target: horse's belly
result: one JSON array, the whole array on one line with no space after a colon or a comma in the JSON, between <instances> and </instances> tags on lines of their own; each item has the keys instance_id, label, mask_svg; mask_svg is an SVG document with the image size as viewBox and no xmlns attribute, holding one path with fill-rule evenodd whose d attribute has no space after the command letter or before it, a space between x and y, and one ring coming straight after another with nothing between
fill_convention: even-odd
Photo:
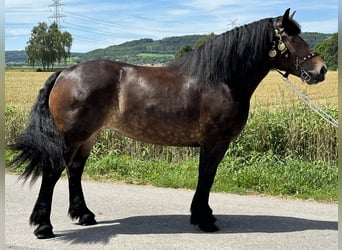
<instances>
[{"instance_id":1,"label":"horse's belly","mask_svg":"<svg viewBox=\"0 0 342 250\"><path fill-rule=\"evenodd\" d=\"M138 119L132 119L128 122L126 119L112 122L109 127L114 130L124 135L137 140L149 143L162 145L175 146L199 146L201 139L201 134L198 127L190 123L184 123L180 120L172 122L152 120L147 118L142 120Z\"/></svg>"}]
</instances>

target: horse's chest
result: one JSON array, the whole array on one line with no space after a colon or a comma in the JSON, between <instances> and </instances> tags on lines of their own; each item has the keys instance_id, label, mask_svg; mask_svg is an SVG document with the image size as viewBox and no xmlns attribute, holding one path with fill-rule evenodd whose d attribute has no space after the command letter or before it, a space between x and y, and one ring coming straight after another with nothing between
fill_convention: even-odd
<instances>
[{"instance_id":1,"label":"horse's chest","mask_svg":"<svg viewBox=\"0 0 342 250\"><path fill-rule=\"evenodd\" d=\"M204 112L201 117L200 124L201 130L204 138L208 138L208 137L221 139L224 138L229 141L235 139L241 132L246 123L248 115L248 105L242 105L239 103L231 103L230 102L228 106L227 103L223 102L227 106L222 106L215 111L211 110L210 112Z\"/></svg>"}]
</instances>

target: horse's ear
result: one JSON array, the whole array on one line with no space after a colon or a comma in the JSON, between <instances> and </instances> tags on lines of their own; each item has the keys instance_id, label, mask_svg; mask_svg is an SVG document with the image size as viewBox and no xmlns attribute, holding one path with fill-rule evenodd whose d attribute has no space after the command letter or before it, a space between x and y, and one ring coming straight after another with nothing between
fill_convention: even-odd
<instances>
[{"instance_id":1,"label":"horse's ear","mask_svg":"<svg viewBox=\"0 0 342 250\"><path fill-rule=\"evenodd\" d=\"M289 18L290 8L288 8L285 12L283 16L282 23L282 27L285 28L287 23L289 22Z\"/></svg>"},{"instance_id":2,"label":"horse's ear","mask_svg":"<svg viewBox=\"0 0 342 250\"><path fill-rule=\"evenodd\" d=\"M290 18L291 19L293 19L296 12L295 10L291 15Z\"/></svg>"},{"instance_id":3,"label":"horse's ear","mask_svg":"<svg viewBox=\"0 0 342 250\"><path fill-rule=\"evenodd\" d=\"M299 24L297 22L293 20L293 17L295 13L295 11L290 15L290 8L286 10L282 18L281 19L282 25L281 23L281 28L282 28L290 35L296 34L300 34L301 31L300 28Z\"/></svg>"}]
</instances>

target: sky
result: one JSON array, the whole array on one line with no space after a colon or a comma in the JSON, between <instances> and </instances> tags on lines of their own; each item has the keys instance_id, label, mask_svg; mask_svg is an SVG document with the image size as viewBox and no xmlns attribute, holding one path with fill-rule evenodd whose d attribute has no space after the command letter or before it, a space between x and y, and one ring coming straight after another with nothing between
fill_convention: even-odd
<instances>
[{"instance_id":1,"label":"sky","mask_svg":"<svg viewBox=\"0 0 342 250\"><path fill-rule=\"evenodd\" d=\"M62 30L70 32L73 38L72 52L85 52L118 44L128 41L144 38L161 39L167 37L197 34L222 33L234 27L250 23L264 18L281 16L288 7L296 11L295 18L301 26L303 32L310 32L333 33L338 31L338 0L320 0L300 1L278 0L176 0L151 0L147 1L129 0L103 0L99 1L89 0L37 0L33 1L21 0L5 0L5 50L24 50L31 33L32 28L40 22L45 22L49 24L54 20L50 17L54 14L50 5L54 2L61 2L60 10Z\"/></svg>"}]
</instances>

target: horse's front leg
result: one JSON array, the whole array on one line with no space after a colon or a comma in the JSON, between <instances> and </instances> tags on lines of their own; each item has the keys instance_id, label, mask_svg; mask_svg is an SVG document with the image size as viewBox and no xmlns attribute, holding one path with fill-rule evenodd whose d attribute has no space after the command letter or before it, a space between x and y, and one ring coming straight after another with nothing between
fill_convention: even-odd
<instances>
[{"instance_id":1,"label":"horse's front leg","mask_svg":"<svg viewBox=\"0 0 342 250\"><path fill-rule=\"evenodd\" d=\"M38 225L34 232L37 238L42 239L51 238L55 236L52 230L53 228L50 220L51 210L51 206L54 188L56 183L60 177L62 170L58 170L58 172L48 171L43 171L43 172L41 185L38 198L35 204L34 208L30 217L30 225Z\"/></svg>"},{"instance_id":2,"label":"horse's front leg","mask_svg":"<svg viewBox=\"0 0 342 250\"><path fill-rule=\"evenodd\" d=\"M199 172L197 188L191 205L191 224L199 225L200 229L206 232L214 232L220 230L215 224L216 218L212 214L212 210L209 205L209 195L211 187L212 186L218 165L222 159L228 147L229 142L220 142L213 145L206 145L201 147L200 155Z\"/></svg>"},{"instance_id":3,"label":"horse's front leg","mask_svg":"<svg viewBox=\"0 0 342 250\"><path fill-rule=\"evenodd\" d=\"M95 219L95 215L87 208L82 189L81 180L82 175L84 168L85 163L89 155L91 146L85 144L80 147L73 158L72 162L68 168L69 192L69 200L70 204L69 209L69 214L72 219L79 219L79 225L93 225L97 223Z\"/></svg>"}]
</instances>

